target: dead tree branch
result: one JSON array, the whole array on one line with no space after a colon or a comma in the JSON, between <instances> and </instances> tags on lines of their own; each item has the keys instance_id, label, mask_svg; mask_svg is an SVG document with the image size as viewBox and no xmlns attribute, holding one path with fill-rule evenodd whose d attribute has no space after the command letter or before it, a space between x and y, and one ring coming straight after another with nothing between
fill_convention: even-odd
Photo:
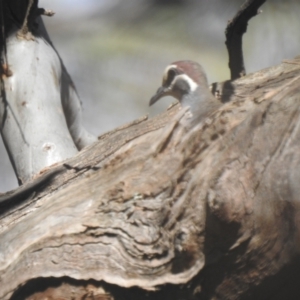
<instances>
[{"instance_id":1,"label":"dead tree branch","mask_svg":"<svg viewBox=\"0 0 300 300\"><path fill-rule=\"evenodd\" d=\"M19 295L25 289L43 296L68 290L77 292L76 299L102 291L106 296L115 299L252 299L276 299L278 293L285 291L287 300L290 292L282 285L292 273L297 277L300 271L292 267L298 261L300 158L299 154L300 118L299 102L300 62L296 59L277 66L242 78L232 83L234 92L218 87L225 92L222 97L230 96L230 102L225 104L208 120L187 132L182 117L178 120L178 106L161 116L148 120L141 120L107 134L96 143L86 148L75 157L55 168L62 168L51 182L34 195L3 212L0 218L0 287L0 299L7 299L12 295ZM35 280L42 280L42 291L36 287L40 281Z\"/></svg>"},{"instance_id":2,"label":"dead tree branch","mask_svg":"<svg viewBox=\"0 0 300 300\"><path fill-rule=\"evenodd\" d=\"M242 42L242 38L247 29L248 22L251 18L259 13L258 8L267 0L247 0L241 7L233 19L229 21L227 27L225 31L226 40L225 44L226 44L229 56L229 66L232 80L236 79L245 75L246 73L244 62Z\"/></svg>"}]
</instances>

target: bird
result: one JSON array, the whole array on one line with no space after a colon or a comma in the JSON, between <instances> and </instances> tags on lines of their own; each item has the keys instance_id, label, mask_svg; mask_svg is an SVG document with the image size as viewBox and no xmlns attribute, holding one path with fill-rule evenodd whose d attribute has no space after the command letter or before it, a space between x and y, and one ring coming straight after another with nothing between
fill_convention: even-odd
<instances>
[{"instance_id":1,"label":"bird","mask_svg":"<svg viewBox=\"0 0 300 300\"><path fill-rule=\"evenodd\" d=\"M183 108L188 107L192 115L192 124L198 123L222 105L222 103L214 97L210 91L206 75L204 70L201 65L196 62L189 60L183 60L174 62L167 66L163 74L162 85L157 91L155 95L150 99L149 106L153 105L155 103L160 99L166 96L172 96L178 100Z\"/></svg>"}]
</instances>

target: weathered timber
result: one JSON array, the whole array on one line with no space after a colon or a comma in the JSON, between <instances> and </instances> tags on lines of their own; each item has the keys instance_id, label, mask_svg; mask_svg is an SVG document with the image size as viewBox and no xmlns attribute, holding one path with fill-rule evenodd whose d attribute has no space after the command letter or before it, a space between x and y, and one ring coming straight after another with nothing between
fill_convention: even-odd
<instances>
[{"instance_id":1,"label":"weathered timber","mask_svg":"<svg viewBox=\"0 0 300 300\"><path fill-rule=\"evenodd\" d=\"M105 135L96 143L86 148L75 157L56 167L63 169L46 187L22 202L2 212L0 219L0 299L16 298L26 288L40 294L44 291L52 295L61 288L83 285L73 299L79 299L100 289L99 285L107 287L113 299L274 299L283 292L291 272L296 279L300 272L298 265L300 196L300 60L295 59L237 80L213 85L213 90L226 103L204 122L189 130L185 127L188 115L180 112L178 105L160 116L149 120L141 120ZM34 281L44 278L42 287ZM285 298L290 299L286 289Z\"/></svg>"}]
</instances>

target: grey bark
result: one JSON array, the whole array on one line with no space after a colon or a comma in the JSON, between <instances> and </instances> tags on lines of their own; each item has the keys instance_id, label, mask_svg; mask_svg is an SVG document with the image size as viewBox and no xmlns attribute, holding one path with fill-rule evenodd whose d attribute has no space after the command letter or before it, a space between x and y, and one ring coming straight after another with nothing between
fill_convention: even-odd
<instances>
[{"instance_id":1,"label":"grey bark","mask_svg":"<svg viewBox=\"0 0 300 300\"><path fill-rule=\"evenodd\" d=\"M75 87L59 55L50 40L41 18L38 17L35 31L25 34L13 24L7 34L7 38L1 54L2 66L5 71L1 79L0 116L0 132L20 184L25 183L51 165L62 161L76 154L79 150L97 140L97 138L86 131L82 124L81 104Z\"/></svg>"}]
</instances>

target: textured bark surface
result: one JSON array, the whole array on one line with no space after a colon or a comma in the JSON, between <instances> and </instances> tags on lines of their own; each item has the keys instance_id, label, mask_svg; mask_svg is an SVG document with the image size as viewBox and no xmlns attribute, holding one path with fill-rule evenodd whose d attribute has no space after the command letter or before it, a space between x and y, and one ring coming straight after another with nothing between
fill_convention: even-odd
<instances>
[{"instance_id":1,"label":"textured bark surface","mask_svg":"<svg viewBox=\"0 0 300 300\"><path fill-rule=\"evenodd\" d=\"M295 59L234 81L214 85L213 90L226 103L210 117L196 127L187 130L188 115L176 106L162 115L150 120L142 119L102 136L97 143L86 148L75 157L55 168L62 170L50 183L19 204L1 209L0 224L0 299L19 299L25 295L38 300L42 295L59 299L98 299L298 299L300 290L290 290L291 279L299 277L299 252L300 170L299 142L300 138L300 60Z\"/></svg>"}]
</instances>

